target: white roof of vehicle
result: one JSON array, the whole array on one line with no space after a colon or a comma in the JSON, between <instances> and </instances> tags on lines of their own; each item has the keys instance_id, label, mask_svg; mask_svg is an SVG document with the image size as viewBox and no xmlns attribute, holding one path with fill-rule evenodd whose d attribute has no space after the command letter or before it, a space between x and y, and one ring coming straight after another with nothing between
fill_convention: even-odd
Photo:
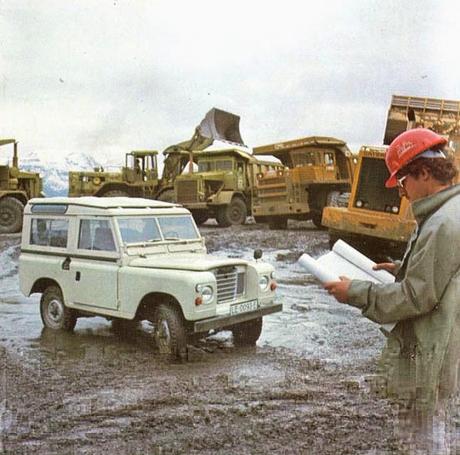
<instances>
[{"instance_id":1,"label":"white roof of vehicle","mask_svg":"<svg viewBox=\"0 0 460 455\"><path fill-rule=\"evenodd\" d=\"M187 209L183 208L181 205L155 200L141 198L119 197L51 197L49 198L34 198L29 201L25 209L25 213L47 213L46 206L67 206L66 215L86 214L103 215L109 215L162 214L180 214L189 213ZM50 208L49 214L59 214L59 213ZM40 210L34 210L33 206L39 206Z\"/></svg>"}]
</instances>

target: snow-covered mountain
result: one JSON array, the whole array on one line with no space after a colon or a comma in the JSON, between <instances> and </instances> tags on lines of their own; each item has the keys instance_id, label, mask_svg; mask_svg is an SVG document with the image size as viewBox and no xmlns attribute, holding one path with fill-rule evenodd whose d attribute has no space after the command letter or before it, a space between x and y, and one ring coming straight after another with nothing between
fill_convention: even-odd
<instances>
[{"instance_id":1,"label":"snow-covered mountain","mask_svg":"<svg viewBox=\"0 0 460 455\"><path fill-rule=\"evenodd\" d=\"M44 193L48 196L66 196L68 191L68 171L89 171L96 167L102 166L107 167L108 163L97 160L89 154L81 153L73 153L64 156L52 161L42 161L37 154L29 154L24 156L20 155L20 168L26 171L39 172L43 180Z\"/></svg>"}]
</instances>

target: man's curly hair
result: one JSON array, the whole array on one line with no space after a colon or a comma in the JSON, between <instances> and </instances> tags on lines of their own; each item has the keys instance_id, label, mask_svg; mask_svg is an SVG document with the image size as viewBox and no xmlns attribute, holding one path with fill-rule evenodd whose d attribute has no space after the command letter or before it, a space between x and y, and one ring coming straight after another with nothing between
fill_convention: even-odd
<instances>
[{"instance_id":1,"label":"man's curly hair","mask_svg":"<svg viewBox=\"0 0 460 455\"><path fill-rule=\"evenodd\" d=\"M416 159L405 166L398 173L398 179L409 174L415 177L418 177L424 168L438 181L442 184L451 184L458 175L459 172L456 166L453 156L449 155L446 159L438 158L426 158L424 157Z\"/></svg>"}]
</instances>

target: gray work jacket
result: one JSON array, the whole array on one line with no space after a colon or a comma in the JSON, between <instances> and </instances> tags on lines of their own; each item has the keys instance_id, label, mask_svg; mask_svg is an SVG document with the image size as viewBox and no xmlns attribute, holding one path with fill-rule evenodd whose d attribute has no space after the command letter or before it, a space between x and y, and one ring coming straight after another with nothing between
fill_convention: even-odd
<instances>
[{"instance_id":1,"label":"gray work jacket","mask_svg":"<svg viewBox=\"0 0 460 455\"><path fill-rule=\"evenodd\" d=\"M398 322L386 341L387 345L382 356L381 365L388 380L388 394L402 398L417 399L419 406L432 408L439 398L449 397L457 391L460 359L460 185L454 185L440 192L414 202L412 208L418 227L412 238L402 263L397 282L389 284L374 284L366 281L352 280L349 290L349 304L361 309L364 316L378 323Z\"/></svg>"}]
</instances>

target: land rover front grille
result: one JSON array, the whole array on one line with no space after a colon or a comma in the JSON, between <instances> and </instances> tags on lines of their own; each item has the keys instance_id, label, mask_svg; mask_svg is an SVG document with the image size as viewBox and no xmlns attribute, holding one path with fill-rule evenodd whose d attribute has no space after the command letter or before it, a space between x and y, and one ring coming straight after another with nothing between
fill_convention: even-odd
<instances>
[{"instance_id":1,"label":"land rover front grille","mask_svg":"<svg viewBox=\"0 0 460 455\"><path fill-rule=\"evenodd\" d=\"M235 267L226 267L215 270L215 274L217 283L217 304L228 302L236 299L236 298L244 293L245 285L245 272L244 267Z\"/></svg>"},{"instance_id":2,"label":"land rover front grille","mask_svg":"<svg viewBox=\"0 0 460 455\"><path fill-rule=\"evenodd\" d=\"M177 203L189 203L198 202L198 180L186 180L184 181L177 181Z\"/></svg>"}]
</instances>

